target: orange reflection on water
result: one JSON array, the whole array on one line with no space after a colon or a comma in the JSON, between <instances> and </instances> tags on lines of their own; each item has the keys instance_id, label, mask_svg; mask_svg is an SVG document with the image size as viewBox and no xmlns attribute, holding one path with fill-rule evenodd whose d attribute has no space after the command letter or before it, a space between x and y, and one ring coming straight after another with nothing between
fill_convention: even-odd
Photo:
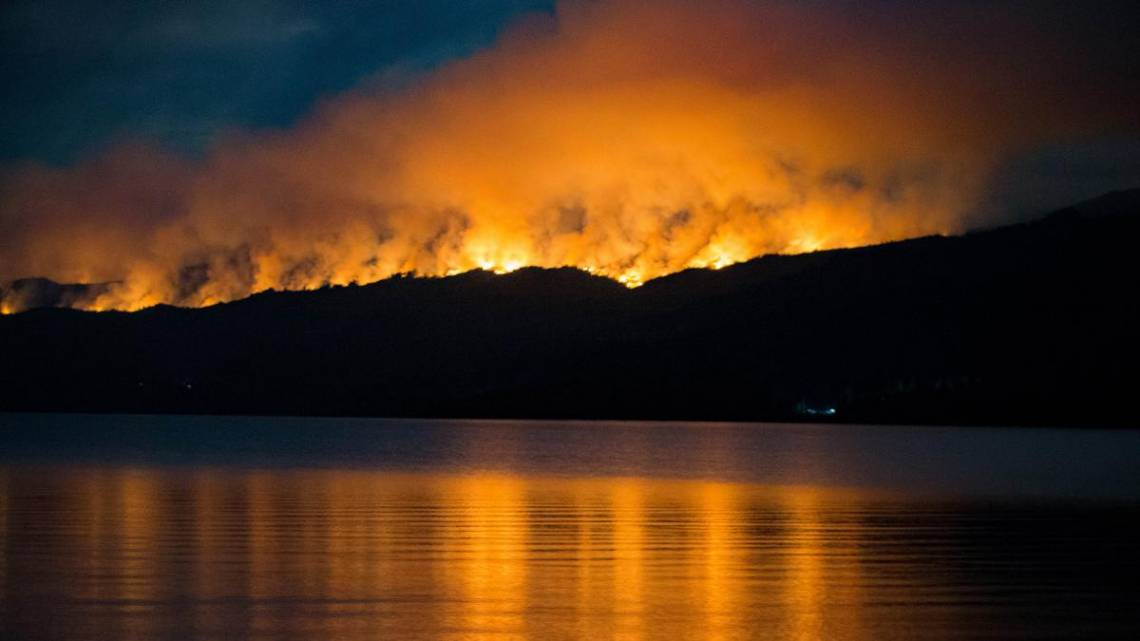
<instances>
[{"instance_id":1,"label":"orange reflection on water","mask_svg":"<svg viewBox=\"0 0 1140 641\"><path fill-rule=\"evenodd\" d=\"M165 504L156 495L160 479L145 472L132 471L115 477L114 498L121 528L112 542L116 545L116 560L112 570L119 578L114 584L118 589L111 592L126 615L121 620L120 639L136 639L143 641L153 638L154 619L146 615L151 608L160 588L161 575L156 570L152 551L158 546L157 527L164 515L160 512Z\"/></svg>"},{"instance_id":2,"label":"orange reflection on water","mask_svg":"<svg viewBox=\"0 0 1140 641\"><path fill-rule=\"evenodd\" d=\"M792 620L792 639L805 641L822 638L823 558L824 552L821 548L820 523L818 517L818 498L812 490L801 490L788 493L791 529L787 564L789 571L787 583L789 610Z\"/></svg>"},{"instance_id":3,"label":"orange reflection on water","mask_svg":"<svg viewBox=\"0 0 1140 641\"><path fill-rule=\"evenodd\" d=\"M191 517L194 524L193 531L187 537L195 564L190 569L192 590L204 600L213 600L223 598L227 589L234 588L226 583L224 574L217 570L221 560L220 551L225 547L220 535L225 530L221 523L224 512L224 493L227 485L214 474L200 473L194 475L190 483L190 495L192 499ZM225 624L217 610L203 609L191 623L199 630L222 629Z\"/></svg>"},{"instance_id":4,"label":"orange reflection on water","mask_svg":"<svg viewBox=\"0 0 1140 641\"><path fill-rule=\"evenodd\" d=\"M789 488L784 494L789 516L787 555L787 610L791 620L789 638L803 641L835 637L848 631L861 629L859 618L863 596L858 589L862 580L860 566L860 522L850 522L842 505L843 496L810 488Z\"/></svg>"},{"instance_id":5,"label":"orange reflection on water","mask_svg":"<svg viewBox=\"0 0 1140 641\"><path fill-rule=\"evenodd\" d=\"M865 639L858 584L859 522L827 522L836 499L823 490L766 488L739 484L635 478L531 478L502 474L438 475L340 471L218 471L92 470L69 472L41 488L41 480L25 475L0 486L5 542L41 556L0 573L7 595L18 585L58 579L49 589L68 594L92 637L139 638L232 636L271 639L398 639L467 641L575 639L727 641L758 637L780 639ZM33 513L39 524L67 519L61 535L40 541L20 538ZM29 606L21 624L55 625Z\"/></svg>"},{"instance_id":6,"label":"orange reflection on water","mask_svg":"<svg viewBox=\"0 0 1140 641\"><path fill-rule=\"evenodd\" d=\"M702 508L701 512L705 537L703 543L703 562L704 568L702 586L706 620L705 625L708 641L725 641L732 638L732 625L737 619L739 605L737 598L740 588L738 570L741 564L740 548L737 544L740 524L738 508L735 504L737 488L731 485L718 483L705 483L699 490L699 498Z\"/></svg>"},{"instance_id":7,"label":"orange reflection on water","mask_svg":"<svg viewBox=\"0 0 1140 641\"><path fill-rule=\"evenodd\" d=\"M455 638L473 641L497 639L521 640L526 638L525 625L528 525L524 508L524 485L519 479L505 476L471 476L445 483L444 493L449 497L443 511L452 518L444 518L442 537L442 578L455 605L456 621L450 625L461 631Z\"/></svg>"},{"instance_id":8,"label":"orange reflection on water","mask_svg":"<svg viewBox=\"0 0 1140 641\"><path fill-rule=\"evenodd\" d=\"M613 639L624 641L640 641L644 636L645 618L645 533L644 490L640 481L635 479L620 479L613 482L612 499L613 543L615 606L617 617L614 627Z\"/></svg>"}]
</instances>

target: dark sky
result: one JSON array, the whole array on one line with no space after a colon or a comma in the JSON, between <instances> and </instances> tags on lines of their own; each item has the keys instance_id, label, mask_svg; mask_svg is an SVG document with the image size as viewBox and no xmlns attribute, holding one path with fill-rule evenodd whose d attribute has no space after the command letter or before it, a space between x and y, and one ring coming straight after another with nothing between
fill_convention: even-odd
<instances>
[{"instance_id":1,"label":"dark sky","mask_svg":"<svg viewBox=\"0 0 1140 641\"><path fill-rule=\"evenodd\" d=\"M308 111L318 99L363 82L392 82L489 44L502 26L526 11L551 11L552 0L408 0L315 2L294 0L6 0L0 7L0 79L5 97L0 103L0 160L37 159L57 163L70 161L83 152L123 137L150 137L181 150L198 150L220 129L287 125Z\"/></svg>"}]
</instances>

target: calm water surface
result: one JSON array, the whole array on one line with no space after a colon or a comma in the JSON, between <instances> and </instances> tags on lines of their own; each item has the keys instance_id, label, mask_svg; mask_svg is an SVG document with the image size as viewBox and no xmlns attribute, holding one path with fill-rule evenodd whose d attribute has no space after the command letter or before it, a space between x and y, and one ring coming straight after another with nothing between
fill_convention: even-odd
<instances>
[{"instance_id":1,"label":"calm water surface","mask_svg":"<svg viewBox=\"0 0 1140 641\"><path fill-rule=\"evenodd\" d=\"M379 639L414 640L701 639L1140 639L1140 432L779 425L400 421L323 419L0 416L0 639Z\"/></svg>"}]
</instances>

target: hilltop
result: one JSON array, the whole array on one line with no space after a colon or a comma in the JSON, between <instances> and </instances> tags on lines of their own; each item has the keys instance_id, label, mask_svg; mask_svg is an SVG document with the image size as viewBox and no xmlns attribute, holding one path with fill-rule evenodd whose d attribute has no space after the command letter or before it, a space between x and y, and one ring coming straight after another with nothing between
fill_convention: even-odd
<instances>
[{"instance_id":1,"label":"hilltop","mask_svg":"<svg viewBox=\"0 0 1140 641\"><path fill-rule=\"evenodd\" d=\"M161 306L134 313L39 309L0 318L0 410L195 413L330 414L393 416L537 417L785 420L796 418L907 423L1074 424L1136 425L1131 407L1138 352L1135 246L1140 230L1140 190L1107 195L1031 222L953 237L927 237L870 247L760 258L719 270L690 270L657 279L635 289L576 270L527 268L503 275L475 271L447 278L398 277L373 284L302 292L268 292L200 310Z\"/></svg>"}]
</instances>

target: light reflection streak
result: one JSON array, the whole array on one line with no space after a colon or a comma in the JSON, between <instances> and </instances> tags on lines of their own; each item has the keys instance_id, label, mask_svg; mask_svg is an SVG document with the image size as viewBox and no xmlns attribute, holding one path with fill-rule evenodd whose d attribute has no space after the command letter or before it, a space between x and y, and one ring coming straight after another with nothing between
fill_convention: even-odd
<instances>
[{"instance_id":1,"label":"light reflection streak","mask_svg":"<svg viewBox=\"0 0 1140 641\"><path fill-rule=\"evenodd\" d=\"M614 482L612 494L613 543L615 606L618 615L615 624L614 639L622 641L639 641L644 637L645 619L645 532L644 491L640 481L636 479L621 479Z\"/></svg>"},{"instance_id":2,"label":"light reflection streak","mask_svg":"<svg viewBox=\"0 0 1140 641\"><path fill-rule=\"evenodd\" d=\"M711 481L674 481L646 478L529 478L500 473L446 475L332 471L218 471L95 470L73 474L64 486L76 488L75 538L44 550L53 576L88 577L90 583L80 594L88 609L100 612L87 621L94 635L143 640L175 634L197 640L228 634L260 638L310 638L481 641L538 641L572 639L732 641L766 629L785 639L863 639L856 565L859 534L856 521L831 529L824 521L826 490L785 490ZM37 576L3 566L5 590ZM10 484L0 486L0 510L11 511Z\"/></svg>"},{"instance_id":3,"label":"light reflection streak","mask_svg":"<svg viewBox=\"0 0 1140 641\"><path fill-rule=\"evenodd\" d=\"M737 487L728 484L706 483L699 488L699 497L705 537L703 544L704 554L703 591L706 621L707 641L726 641L731 638L733 626L740 606L736 601L741 588L737 580L739 570L741 566L739 542L735 539L740 523L740 514L735 504Z\"/></svg>"},{"instance_id":4,"label":"light reflection streak","mask_svg":"<svg viewBox=\"0 0 1140 641\"><path fill-rule=\"evenodd\" d=\"M225 576L219 569L222 565L222 553L225 543L220 536L225 530L221 523L224 512L222 493L225 489L221 479L209 472L200 472L193 475L191 485L193 532L189 538L194 564L191 570L193 578L193 590L204 602L222 598L227 587ZM225 623L216 608L202 608L196 617L189 621L197 633L201 634L208 630L220 629Z\"/></svg>"},{"instance_id":5,"label":"light reflection streak","mask_svg":"<svg viewBox=\"0 0 1140 641\"><path fill-rule=\"evenodd\" d=\"M821 604L823 597L823 559L824 551L821 546L818 498L811 489L803 489L788 493L791 530L789 534L788 559L787 565L789 572L787 584L789 612L792 620L792 639L810 641L823 638Z\"/></svg>"},{"instance_id":6,"label":"light reflection streak","mask_svg":"<svg viewBox=\"0 0 1140 641\"><path fill-rule=\"evenodd\" d=\"M456 515L447 525L452 529L446 536L450 545L445 554L447 565L445 576L455 587L459 597L458 627L466 632L461 638L472 641L509 640L526 640L524 613L527 576L526 567L527 521L522 507L524 486L520 479L504 476L475 476L458 479L449 489L452 499L448 510Z\"/></svg>"}]
</instances>

